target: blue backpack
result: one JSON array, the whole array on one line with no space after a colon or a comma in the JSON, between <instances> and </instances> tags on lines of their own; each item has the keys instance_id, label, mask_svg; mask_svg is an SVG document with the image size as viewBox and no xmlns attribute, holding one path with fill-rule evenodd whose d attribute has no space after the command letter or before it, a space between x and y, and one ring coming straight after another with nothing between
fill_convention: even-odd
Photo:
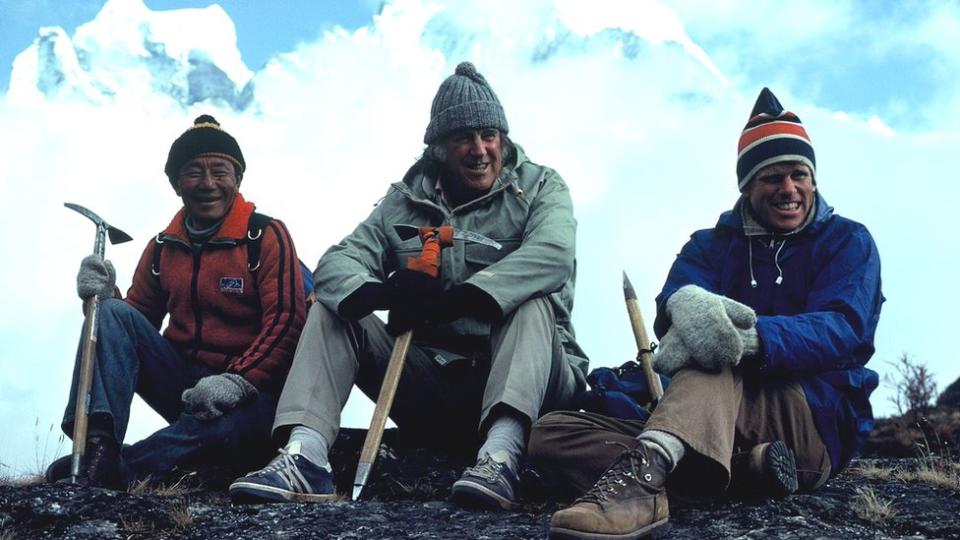
<instances>
[{"instance_id":1,"label":"blue backpack","mask_svg":"<svg viewBox=\"0 0 960 540\"><path fill-rule=\"evenodd\" d=\"M616 368L602 367L593 369L586 378L590 388L575 398L575 405L582 410L622 419L645 421L649 418L651 412L641 405L652 402L651 394L642 369L638 362L631 360ZM665 391L671 380L663 375L658 375Z\"/></svg>"}]
</instances>

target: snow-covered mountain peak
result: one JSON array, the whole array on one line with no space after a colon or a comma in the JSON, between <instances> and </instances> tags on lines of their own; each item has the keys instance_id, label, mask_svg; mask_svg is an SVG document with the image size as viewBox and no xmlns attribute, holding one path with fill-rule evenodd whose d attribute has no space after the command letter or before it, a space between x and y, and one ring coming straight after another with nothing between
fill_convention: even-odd
<instances>
[{"instance_id":1,"label":"snow-covered mountain peak","mask_svg":"<svg viewBox=\"0 0 960 540\"><path fill-rule=\"evenodd\" d=\"M41 29L34 43L15 59L7 99L31 102L79 98L94 103L126 101L135 102L156 94L166 95L185 107L200 102L211 101L242 111L252 100L252 73L243 62L237 46L236 32L232 21L218 4L205 8L155 12L148 9L141 0L108 0L94 20L79 26L71 39L61 28L49 27Z\"/></svg>"}]
</instances>

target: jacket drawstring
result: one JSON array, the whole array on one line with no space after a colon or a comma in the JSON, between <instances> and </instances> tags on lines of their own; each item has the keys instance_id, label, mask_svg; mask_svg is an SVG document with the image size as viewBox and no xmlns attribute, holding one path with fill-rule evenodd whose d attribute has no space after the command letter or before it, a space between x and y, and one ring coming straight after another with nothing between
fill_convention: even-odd
<instances>
[{"instance_id":1,"label":"jacket drawstring","mask_svg":"<svg viewBox=\"0 0 960 540\"><path fill-rule=\"evenodd\" d=\"M779 264L779 260L778 259L781 251L786 243L786 239L783 239L779 247L776 252L774 260L777 269L779 274L775 282L779 286L783 281L783 273L782 269Z\"/></svg>"},{"instance_id":2,"label":"jacket drawstring","mask_svg":"<svg viewBox=\"0 0 960 540\"><path fill-rule=\"evenodd\" d=\"M750 284L752 288L756 288L758 285L754 275L753 262L753 242L752 239L748 242L748 260L750 272ZM775 281L776 285L781 285L783 281L783 272L781 267L779 264L779 256L787 240L783 239L775 254L774 261L776 267L778 271L778 276ZM773 241L771 238L771 248Z\"/></svg>"}]
</instances>

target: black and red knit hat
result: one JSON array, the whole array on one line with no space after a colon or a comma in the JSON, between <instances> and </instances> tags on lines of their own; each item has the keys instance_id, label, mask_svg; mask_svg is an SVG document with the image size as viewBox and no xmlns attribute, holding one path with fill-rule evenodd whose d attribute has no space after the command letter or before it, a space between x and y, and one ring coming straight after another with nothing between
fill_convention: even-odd
<instances>
[{"instance_id":1,"label":"black and red knit hat","mask_svg":"<svg viewBox=\"0 0 960 540\"><path fill-rule=\"evenodd\" d=\"M175 140L170 149L164 170L170 181L175 187L180 170L188 161L201 156L213 156L225 158L233 162L241 175L245 170L245 161L240 148L235 138L221 128L220 124L211 115L201 115L195 119L194 124Z\"/></svg>"},{"instance_id":2,"label":"black and red knit hat","mask_svg":"<svg viewBox=\"0 0 960 540\"><path fill-rule=\"evenodd\" d=\"M766 86L760 93L749 119L739 138L737 166L738 188L742 191L753 177L760 169L778 162L794 161L806 164L815 179L815 154L810 139L797 115L784 109L773 93Z\"/></svg>"}]
</instances>

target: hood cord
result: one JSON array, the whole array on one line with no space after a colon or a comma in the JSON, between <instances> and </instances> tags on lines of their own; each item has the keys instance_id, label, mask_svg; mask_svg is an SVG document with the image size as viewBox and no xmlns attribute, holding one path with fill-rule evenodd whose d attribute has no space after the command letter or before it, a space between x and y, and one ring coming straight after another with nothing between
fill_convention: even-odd
<instances>
[{"instance_id":1,"label":"hood cord","mask_svg":"<svg viewBox=\"0 0 960 540\"><path fill-rule=\"evenodd\" d=\"M786 242L786 239L782 240L775 254L774 262L778 272L778 276L775 281L778 286L782 284L783 280L783 271L779 264L779 256ZM750 276L750 284L752 288L756 288L758 285L754 275L753 262L753 240L749 239L748 245ZM771 239L771 246L772 248L773 239Z\"/></svg>"}]
</instances>

